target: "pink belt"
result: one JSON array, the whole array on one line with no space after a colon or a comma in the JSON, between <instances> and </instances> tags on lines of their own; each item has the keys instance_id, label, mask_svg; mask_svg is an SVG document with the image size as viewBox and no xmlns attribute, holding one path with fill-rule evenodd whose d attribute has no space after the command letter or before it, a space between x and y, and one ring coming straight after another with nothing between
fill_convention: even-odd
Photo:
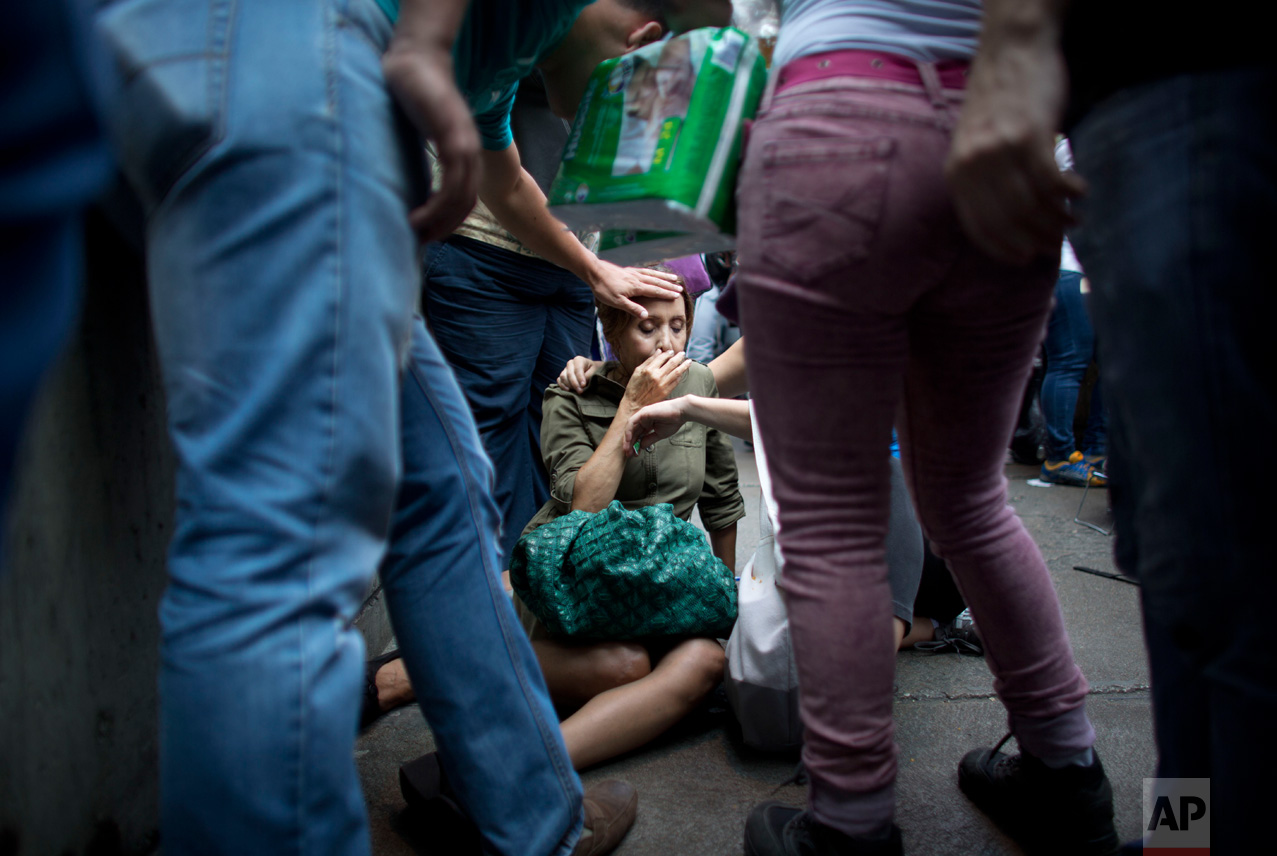
<instances>
[{"instance_id":1,"label":"pink belt","mask_svg":"<svg viewBox=\"0 0 1277 856\"><path fill-rule=\"evenodd\" d=\"M882 79L924 86L918 63L902 56L874 51L844 50L804 56L787 63L779 72L775 89L777 93L798 84L837 77L849 76ZM934 64L941 87L948 89L964 89L970 63L963 60L945 60Z\"/></svg>"}]
</instances>

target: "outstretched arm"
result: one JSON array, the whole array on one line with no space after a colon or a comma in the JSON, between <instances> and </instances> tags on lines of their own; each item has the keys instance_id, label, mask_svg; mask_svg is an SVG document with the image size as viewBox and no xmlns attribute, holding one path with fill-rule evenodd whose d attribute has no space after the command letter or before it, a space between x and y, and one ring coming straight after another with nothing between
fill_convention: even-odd
<instances>
[{"instance_id":1,"label":"outstretched arm","mask_svg":"<svg viewBox=\"0 0 1277 856\"><path fill-rule=\"evenodd\" d=\"M646 310L632 299L640 297L674 299L683 290L676 275L642 268L623 268L598 258L586 248L568 228L549 213L544 195L535 181L523 168L516 145L512 144L501 151L482 151L483 172L478 194L498 221L522 243L543 258L570 271L588 284L598 300L642 318L646 316Z\"/></svg>"},{"instance_id":2,"label":"outstretched arm","mask_svg":"<svg viewBox=\"0 0 1277 856\"><path fill-rule=\"evenodd\" d=\"M745 350L745 340L743 336L707 365L712 371L719 395L728 399L748 392L748 379L746 373Z\"/></svg>"},{"instance_id":3,"label":"outstretched arm","mask_svg":"<svg viewBox=\"0 0 1277 856\"><path fill-rule=\"evenodd\" d=\"M672 436L688 421L698 422L743 439L752 438L752 422L748 400L726 399L693 395L687 395L646 406L629 417L625 429L624 446L627 457L637 456L634 446L637 441L643 449L651 448L658 441Z\"/></svg>"}]
</instances>

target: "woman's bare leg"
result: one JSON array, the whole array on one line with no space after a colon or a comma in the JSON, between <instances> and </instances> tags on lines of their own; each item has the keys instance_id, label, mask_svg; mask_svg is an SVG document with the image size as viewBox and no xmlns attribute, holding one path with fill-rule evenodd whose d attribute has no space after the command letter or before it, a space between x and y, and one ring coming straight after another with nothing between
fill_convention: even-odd
<instances>
[{"instance_id":1,"label":"woman's bare leg","mask_svg":"<svg viewBox=\"0 0 1277 856\"><path fill-rule=\"evenodd\" d=\"M562 733L574 767L579 770L646 744L667 730L684 717L722 680L725 658L721 645L712 639L692 639L681 643L669 651L649 674L639 679L600 693L561 723Z\"/></svg>"},{"instance_id":2,"label":"woman's bare leg","mask_svg":"<svg viewBox=\"0 0 1277 856\"><path fill-rule=\"evenodd\" d=\"M903 623L897 618L897 650L902 650L922 641L929 641L935 639L935 629L931 619L915 615L912 628L909 633L901 638L900 633L903 629Z\"/></svg>"},{"instance_id":3,"label":"woman's bare leg","mask_svg":"<svg viewBox=\"0 0 1277 856\"><path fill-rule=\"evenodd\" d=\"M652 669L647 649L635 643L613 642L584 646L539 639L532 642L553 701L565 707L582 706L560 724L573 766L579 770L646 744L681 720L721 681L726 657L720 644L712 639L689 639L675 646ZM376 674L379 704L386 710L413 700L412 689L401 659L387 662ZM897 637L903 636L903 623L898 621Z\"/></svg>"},{"instance_id":4,"label":"woman's bare leg","mask_svg":"<svg viewBox=\"0 0 1277 856\"><path fill-rule=\"evenodd\" d=\"M586 703L599 694L623 685L642 679L652 671L649 654L645 646L628 642L606 642L589 645L569 644L547 639L533 639L532 644L552 699L560 709L573 709Z\"/></svg>"},{"instance_id":5,"label":"woman's bare leg","mask_svg":"<svg viewBox=\"0 0 1277 856\"><path fill-rule=\"evenodd\" d=\"M379 706L384 711L389 711L415 701L415 694L410 682L403 659L397 658L386 663L379 668L374 678Z\"/></svg>"},{"instance_id":6,"label":"woman's bare leg","mask_svg":"<svg viewBox=\"0 0 1277 856\"><path fill-rule=\"evenodd\" d=\"M591 646L573 646L546 640L536 640L533 644L552 696L556 703L570 707L584 704L600 694L641 679L652 672L646 651L642 646L631 643L601 643ZM401 658L384 664L375 675L379 703L383 710L391 710L416 700ZM906 636L904 623L896 617L893 621L898 649L909 647L916 642L934 638L934 630L929 619L915 617L914 628ZM675 648L662 662L679 649Z\"/></svg>"},{"instance_id":7,"label":"woman's bare leg","mask_svg":"<svg viewBox=\"0 0 1277 856\"><path fill-rule=\"evenodd\" d=\"M636 643L606 642L589 645L573 645L546 639L535 639L532 643L552 698L557 705L571 709L584 704L602 692L639 680L651 672L650 658L645 647ZM416 700L402 659L394 659L380 667L375 676L379 704L383 710L390 710Z\"/></svg>"}]
</instances>

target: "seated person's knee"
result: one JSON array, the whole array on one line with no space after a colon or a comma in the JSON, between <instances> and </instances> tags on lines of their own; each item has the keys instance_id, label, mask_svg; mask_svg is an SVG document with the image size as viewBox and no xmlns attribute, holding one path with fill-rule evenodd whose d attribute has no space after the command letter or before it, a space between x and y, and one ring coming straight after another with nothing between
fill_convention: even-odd
<instances>
[{"instance_id":1,"label":"seated person's knee","mask_svg":"<svg viewBox=\"0 0 1277 856\"><path fill-rule=\"evenodd\" d=\"M593 646L589 660L590 683L595 694L634 682L650 674L652 665L647 651L642 645L628 642L607 642Z\"/></svg>"},{"instance_id":2,"label":"seated person's knee","mask_svg":"<svg viewBox=\"0 0 1277 856\"><path fill-rule=\"evenodd\" d=\"M726 663L726 655L724 649L716 640L705 638L690 640L686 653L688 667L693 679L690 685L694 698L690 699L693 703L698 702L707 695L723 680Z\"/></svg>"}]
</instances>

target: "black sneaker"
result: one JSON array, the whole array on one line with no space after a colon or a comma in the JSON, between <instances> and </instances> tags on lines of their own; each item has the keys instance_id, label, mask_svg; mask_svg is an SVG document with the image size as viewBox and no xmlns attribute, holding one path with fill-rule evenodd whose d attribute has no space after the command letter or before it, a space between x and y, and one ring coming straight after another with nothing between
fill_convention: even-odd
<instances>
[{"instance_id":1,"label":"black sneaker","mask_svg":"<svg viewBox=\"0 0 1277 856\"><path fill-rule=\"evenodd\" d=\"M947 624L936 627L934 640L915 643L913 647L917 650L929 653L956 653L974 656L983 656L984 650L968 607Z\"/></svg>"},{"instance_id":2,"label":"black sneaker","mask_svg":"<svg viewBox=\"0 0 1277 856\"><path fill-rule=\"evenodd\" d=\"M852 838L817 821L808 812L773 801L767 801L754 807L747 819L744 840L744 856L902 856L903 850L900 830L893 824L887 837L879 839Z\"/></svg>"},{"instance_id":3,"label":"black sneaker","mask_svg":"<svg viewBox=\"0 0 1277 856\"><path fill-rule=\"evenodd\" d=\"M1118 853L1120 843L1113 822L1112 789L1098 757L1087 767L1072 765L1057 769L1028 754L1006 755L999 751L1011 736L1007 734L993 749L974 750L964 757L959 768L959 787L973 803L1032 856L1106 856Z\"/></svg>"}]
</instances>

